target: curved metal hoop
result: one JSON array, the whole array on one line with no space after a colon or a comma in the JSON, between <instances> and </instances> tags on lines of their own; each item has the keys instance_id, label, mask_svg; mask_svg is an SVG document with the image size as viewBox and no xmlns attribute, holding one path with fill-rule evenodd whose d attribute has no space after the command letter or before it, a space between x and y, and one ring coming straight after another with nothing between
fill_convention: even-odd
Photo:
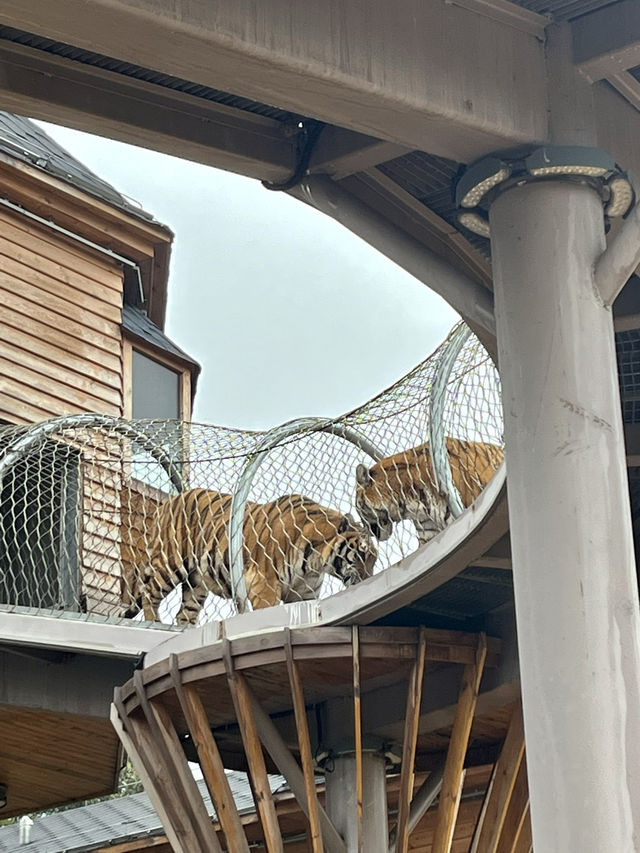
<instances>
[{"instance_id":1,"label":"curved metal hoop","mask_svg":"<svg viewBox=\"0 0 640 853\"><path fill-rule=\"evenodd\" d=\"M348 426L334 423L323 418L300 418L277 427L269 431L253 454L248 457L239 476L233 493L229 523L229 554L231 583L233 598L239 613L247 611L248 600L244 575L243 552L243 522L248 495L256 472L270 451L279 445L283 440L299 433L312 432L328 432L343 438L363 450L377 462L383 458L384 454L362 434Z\"/></svg>"},{"instance_id":2,"label":"curved metal hoop","mask_svg":"<svg viewBox=\"0 0 640 853\"><path fill-rule=\"evenodd\" d=\"M430 436L429 447L436 488L443 491L452 515L455 519L463 512L464 508L460 495L454 483L447 449L444 420L447 388L451 373L461 351L471 334L469 327L464 323L460 323L452 333L437 366L430 398L429 432Z\"/></svg>"},{"instance_id":3,"label":"curved metal hoop","mask_svg":"<svg viewBox=\"0 0 640 853\"><path fill-rule=\"evenodd\" d=\"M109 416L88 413L80 415L61 416L28 428L26 434L11 442L0 459L0 484L8 469L43 442L49 436L65 429L78 429L88 427L107 427L122 436L134 440L155 459L164 469L178 492L184 491L185 483L179 470L167 452L154 441L148 434L129 422Z\"/></svg>"}]
</instances>

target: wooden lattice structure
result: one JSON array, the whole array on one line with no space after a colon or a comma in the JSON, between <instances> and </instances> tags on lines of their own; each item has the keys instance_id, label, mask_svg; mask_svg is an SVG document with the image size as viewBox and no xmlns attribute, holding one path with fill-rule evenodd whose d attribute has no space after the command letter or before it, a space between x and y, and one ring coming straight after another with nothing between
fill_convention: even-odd
<instances>
[{"instance_id":1,"label":"wooden lattice structure","mask_svg":"<svg viewBox=\"0 0 640 853\"><path fill-rule=\"evenodd\" d=\"M406 684L406 709L400 764L386 773L388 813L383 822L390 830L389 850L415 850L410 833L418 831L422 849L443 853L471 850L476 853L529 853L531 847L521 706L507 708L493 733L493 772L486 761L475 772L475 784L488 792L484 798L460 806L472 726L480 732L487 721L474 713L483 671L498 664L499 642L484 635L426 629L346 627L286 630L220 642L170 657L138 672L115 696L111 719L144 781L174 851L229 851L245 853L255 844L255 825L241 821L224 772L225 768L247 769L261 826L264 848L271 853L283 850L282 812L271 790L268 773L278 772L285 778L306 821L306 849L314 852L346 853L345 835L356 832L362 850L377 802L363 797L363 764L376 749L383 764L382 748L373 746L367 730L367 704L372 689L398 682ZM326 701L346 696L351 715L350 742L343 752L355 761L355 792L343 794L350 806L338 815L318 781L318 714ZM428 689L430 675L444 666L454 666L460 671L459 692L452 725L437 735L446 748L435 753L433 733L421 732L420 711L423 689ZM198 760L217 813L212 824L186 759ZM329 750L324 769L329 787L331 762L341 760ZM428 812L439 791L438 808ZM470 849L469 827L474 826Z\"/></svg>"}]
</instances>

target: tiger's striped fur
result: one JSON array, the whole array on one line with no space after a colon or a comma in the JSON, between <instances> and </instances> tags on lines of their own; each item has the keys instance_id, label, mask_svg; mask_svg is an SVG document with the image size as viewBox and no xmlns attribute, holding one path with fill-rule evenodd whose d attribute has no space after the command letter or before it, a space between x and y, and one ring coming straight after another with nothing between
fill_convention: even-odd
<instances>
[{"instance_id":1,"label":"tiger's striped fur","mask_svg":"<svg viewBox=\"0 0 640 853\"><path fill-rule=\"evenodd\" d=\"M366 530L349 516L321 505L301 495L286 495L265 504L247 503L243 526L245 579L248 597L254 609L316 597L325 573L334 575L348 585L371 576L377 552ZM159 602L179 584L183 583L183 601L178 616L178 624L194 624L209 592L225 598L232 597L228 547L228 527L232 495L204 489L192 489L172 498L160 505L152 531L150 561L137 569L135 603L127 615L135 614L142 606L146 619L156 619Z\"/></svg>"},{"instance_id":2,"label":"tiger's striped fur","mask_svg":"<svg viewBox=\"0 0 640 853\"><path fill-rule=\"evenodd\" d=\"M420 544L429 541L452 520L445 496L436 486L428 442L383 459L370 468L359 464L356 470L356 488L355 505L366 528L381 542L392 535L393 524L405 520L413 521ZM468 507L490 481L503 459L503 449L496 445L447 437L446 442L453 479L464 506Z\"/></svg>"}]
</instances>

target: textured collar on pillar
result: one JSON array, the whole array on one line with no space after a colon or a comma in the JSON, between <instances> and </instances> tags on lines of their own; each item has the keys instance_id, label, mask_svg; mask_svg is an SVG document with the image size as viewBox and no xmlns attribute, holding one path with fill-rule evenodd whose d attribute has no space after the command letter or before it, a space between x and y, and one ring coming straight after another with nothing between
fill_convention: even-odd
<instances>
[{"instance_id":1,"label":"textured collar on pillar","mask_svg":"<svg viewBox=\"0 0 640 853\"><path fill-rule=\"evenodd\" d=\"M484 158L470 165L461 175L456 186L456 203L461 209L458 215L458 221L463 227L479 236L490 238L488 208L497 194L512 186L537 181L561 180L587 184L595 188L602 198L606 219L624 216L629 210L634 201L634 192L629 176L619 167L611 156L598 148L562 145L544 145L524 152L496 154Z\"/></svg>"}]
</instances>

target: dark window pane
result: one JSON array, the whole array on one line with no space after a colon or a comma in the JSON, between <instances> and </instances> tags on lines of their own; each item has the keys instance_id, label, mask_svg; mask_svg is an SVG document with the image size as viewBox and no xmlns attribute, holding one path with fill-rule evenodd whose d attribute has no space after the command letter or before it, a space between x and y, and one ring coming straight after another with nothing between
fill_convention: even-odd
<instances>
[{"instance_id":1,"label":"dark window pane","mask_svg":"<svg viewBox=\"0 0 640 853\"><path fill-rule=\"evenodd\" d=\"M144 355L134 349L132 363L132 412L134 418L149 419L176 419L180 417L179 402L179 392L180 374Z\"/></svg>"}]
</instances>

